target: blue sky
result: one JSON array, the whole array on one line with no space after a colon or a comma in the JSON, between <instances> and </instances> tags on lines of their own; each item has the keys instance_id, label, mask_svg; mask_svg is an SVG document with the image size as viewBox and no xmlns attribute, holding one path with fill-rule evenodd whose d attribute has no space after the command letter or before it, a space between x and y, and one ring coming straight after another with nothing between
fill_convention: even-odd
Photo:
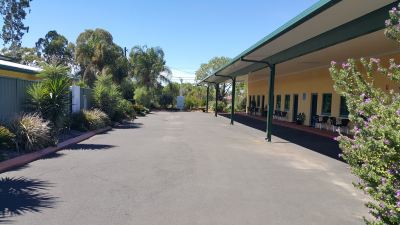
<instances>
[{"instance_id":1,"label":"blue sky","mask_svg":"<svg viewBox=\"0 0 400 225\"><path fill-rule=\"evenodd\" d=\"M265 36L318 1L316 0L303 0L299 1L287 0L204 0L152 0L69 0L65 1L47 0L32 0L31 5L31 12L24 23L30 27L30 32L23 37L23 46L33 46L37 39L44 36L50 30L55 30L74 42L79 34L86 29L101 28L105 29L112 33L115 42L121 46L130 48L135 45L159 46L164 49L168 66L173 70L174 76L190 76L200 65L215 56L223 56L234 57Z\"/></svg>"}]
</instances>

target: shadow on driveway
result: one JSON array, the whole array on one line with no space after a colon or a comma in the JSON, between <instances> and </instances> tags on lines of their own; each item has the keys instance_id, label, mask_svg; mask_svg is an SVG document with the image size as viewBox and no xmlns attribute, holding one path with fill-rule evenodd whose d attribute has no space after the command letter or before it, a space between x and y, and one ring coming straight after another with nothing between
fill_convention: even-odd
<instances>
[{"instance_id":1,"label":"shadow on driveway","mask_svg":"<svg viewBox=\"0 0 400 225\"><path fill-rule=\"evenodd\" d=\"M337 142L329 138L297 130L277 125L273 125L272 133L273 135L285 140L319 153L337 160L343 161L338 155L342 152L339 147ZM242 124L265 132L266 130L266 122L253 118L243 115L235 114L234 121ZM230 119L230 114L220 114L220 115Z\"/></svg>"},{"instance_id":2,"label":"shadow on driveway","mask_svg":"<svg viewBox=\"0 0 400 225\"><path fill-rule=\"evenodd\" d=\"M105 150L110 149L117 146L112 145L102 144L89 144L79 143L70 146L62 150L77 150L88 151L92 151Z\"/></svg>"},{"instance_id":3,"label":"shadow on driveway","mask_svg":"<svg viewBox=\"0 0 400 225\"><path fill-rule=\"evenodd\" d=\"M114 126L113 128L116 129L134 129L141 128L143 124L141 123L129 122L125 122Z\"/></svg>"},{"instance_id":4,"label":"shadow on driveway","mask_svg":"<svg viewBox=\"0 0 400 225\"><path fill-rule=\"evenodd\" d=\"M28 179L23 177L15 178L3 177L5 178L0 178L0 224L4 223L8 224L12 222L11 217L15 216L22 215L29 212L41 212L42 209L49 208L53 208L56 202L57 198L44 193L48 188L52 186L50 183L41 180L33 179Z\"/></svg>"}]
</instances>

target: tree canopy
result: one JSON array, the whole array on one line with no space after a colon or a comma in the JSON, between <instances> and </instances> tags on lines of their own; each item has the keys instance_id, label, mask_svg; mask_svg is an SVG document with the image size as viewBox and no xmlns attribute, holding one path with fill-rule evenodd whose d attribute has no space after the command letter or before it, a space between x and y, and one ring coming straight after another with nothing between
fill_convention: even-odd
<instances>
[{"instance_id":1,"label":"tree canopy","mask_svg":"<svg viewBox=\"0 0 400 225\"><path fill-rule=\"evenodd\" d=\"M206 63L201 64L200 68L195 72L195 77L196 81L200 81L222 67L223 66L230 62L231 59L227 57L221 56L223 57L215 57L210 60Z\"/></svg>"},{"instance_id":2,"label":"tree canopy","mask_svg":"<svg viewBox=\"0 0 400 225\"><path fill-rule=\"evenodd\" d=\"M121 81L127 74L127 61L124 55L122 48L113 42L113 38L110 32L103 29L98 28L94 30L90 29L86 30L79 35L76 42L75 55L75 61L81 68L82 77L89 86L93 85L94 81L96 80L96 76L103 72L104 68L107 71L104 73L112 74L114 80Z\"/></svg>"},{"instance_id":3,"label":"tree canopy","mask_svg":"<svg viewBox=\"0 0 400 225\"><path fill-rule=\"evenodd\" d=\"M73 58L75 45L67 40L67 38L53 30L47 33L44 38L39 38L35 45L37 53L39 57L43 57L46 62L49 63L67 65L73 63Z\"/></svg>"},{"instance_id":4,"label":"tree canopy","mask_svg":"<svg viewBox=\"0 0 400 225\"><path fill-rule=\"evenodd\" d=\"M0 11L2 15L3 21L2 33L1 36L3 40L5 45L10 44L10 49L16 50L21 47L21 40L24 34L29 31L29 27L24 25L23 21L27 14L27 12L30 8L30 4L31 0L0 0Z\"/></svg>"},{"instance_id":5,"label":"tree canopy","mask_svg":"<svg viewBox=\"0 0 400 225\"><path fill-rule=\"evenodd\" d=\"M131 66L131 73L136 80L139 85L144 86L148 88L156 88L160 82L164 82L169 83L170 81L169 77L171 73L169 68L166 65L165 56L163 50L159 47L152 47L148 48L147 46L136 46L131 49L129 57L129 61Z\"/></svg>"}]
</instances>

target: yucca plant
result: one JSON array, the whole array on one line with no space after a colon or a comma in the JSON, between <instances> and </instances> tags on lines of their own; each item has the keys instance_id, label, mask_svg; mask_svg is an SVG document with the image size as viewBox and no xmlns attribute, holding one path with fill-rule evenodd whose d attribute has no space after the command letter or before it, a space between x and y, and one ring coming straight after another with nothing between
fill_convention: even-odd
<instances>
[{"instance_id":1,"label":"yucca plant","mask_svg":"<svg viewBox=\"0 0 400 225\"><path fill-rule=\"evenodd\" d=\"M11 129L15 135L15 139L16 146L18 150L33 151L41 149L53 144L51 136L51 130L49 125L49 121L44 120L39 114L35 113L33 114L25 114L20 116L14 120L11 124Z\"/></svg>"},{"instance_id":2,"label":"yucca plant","mask_svg":"<svg viewBox=\"0 0 400 225\"><path fill-rule=\"evenodd\" d=\"M27 93L29 97L28 103L31 109L35 112L40 113L42 117L50 121L56 133L64 127L66 119L68 115L69 111L68 107L70 99L70 93L69 89L71 82L69 77L67 76L68 68L60 66L45 66L43 71L38 75L43 78L42 82L34 84L28 88Z\"/></svg>"},{"instance_id":3,"label":"yucca plant","mask_svg":"<svg viewBox=\"0 0 400 225\"><path fill-rule=\"evenodd\" d=\"M112 80L112 76L108 75L101 75L95 83L93 91L93 95L94 105L109 116L110 119L116 120L119 115L116 115L118 111L120 102L123 100L121 92L116 84Z\"/></svg>"}]
</instances>

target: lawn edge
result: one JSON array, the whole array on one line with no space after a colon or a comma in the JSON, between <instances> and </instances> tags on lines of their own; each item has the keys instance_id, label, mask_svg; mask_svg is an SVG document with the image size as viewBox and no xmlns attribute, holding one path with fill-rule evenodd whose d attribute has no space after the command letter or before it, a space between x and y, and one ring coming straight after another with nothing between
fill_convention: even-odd
<instances>
[{"instance_id":1,"label":"lawn edge","mask_svg":"<svg viewBox=\"0 0 400 225\"><path fill-rule=\"evenodd\" d=\"M2 162L0 162L0 174L4 172L8 171L16 167L19 167L44 157L45 156L50 154L61 150L71 145L81 142L94 136L98 134L106 132L112 129L112 127L107 127L96 130L87 132L83 134L65 141L57 144L57 146L52 146L30 153L19 156Z\"/></svg>"}]
</instances>

